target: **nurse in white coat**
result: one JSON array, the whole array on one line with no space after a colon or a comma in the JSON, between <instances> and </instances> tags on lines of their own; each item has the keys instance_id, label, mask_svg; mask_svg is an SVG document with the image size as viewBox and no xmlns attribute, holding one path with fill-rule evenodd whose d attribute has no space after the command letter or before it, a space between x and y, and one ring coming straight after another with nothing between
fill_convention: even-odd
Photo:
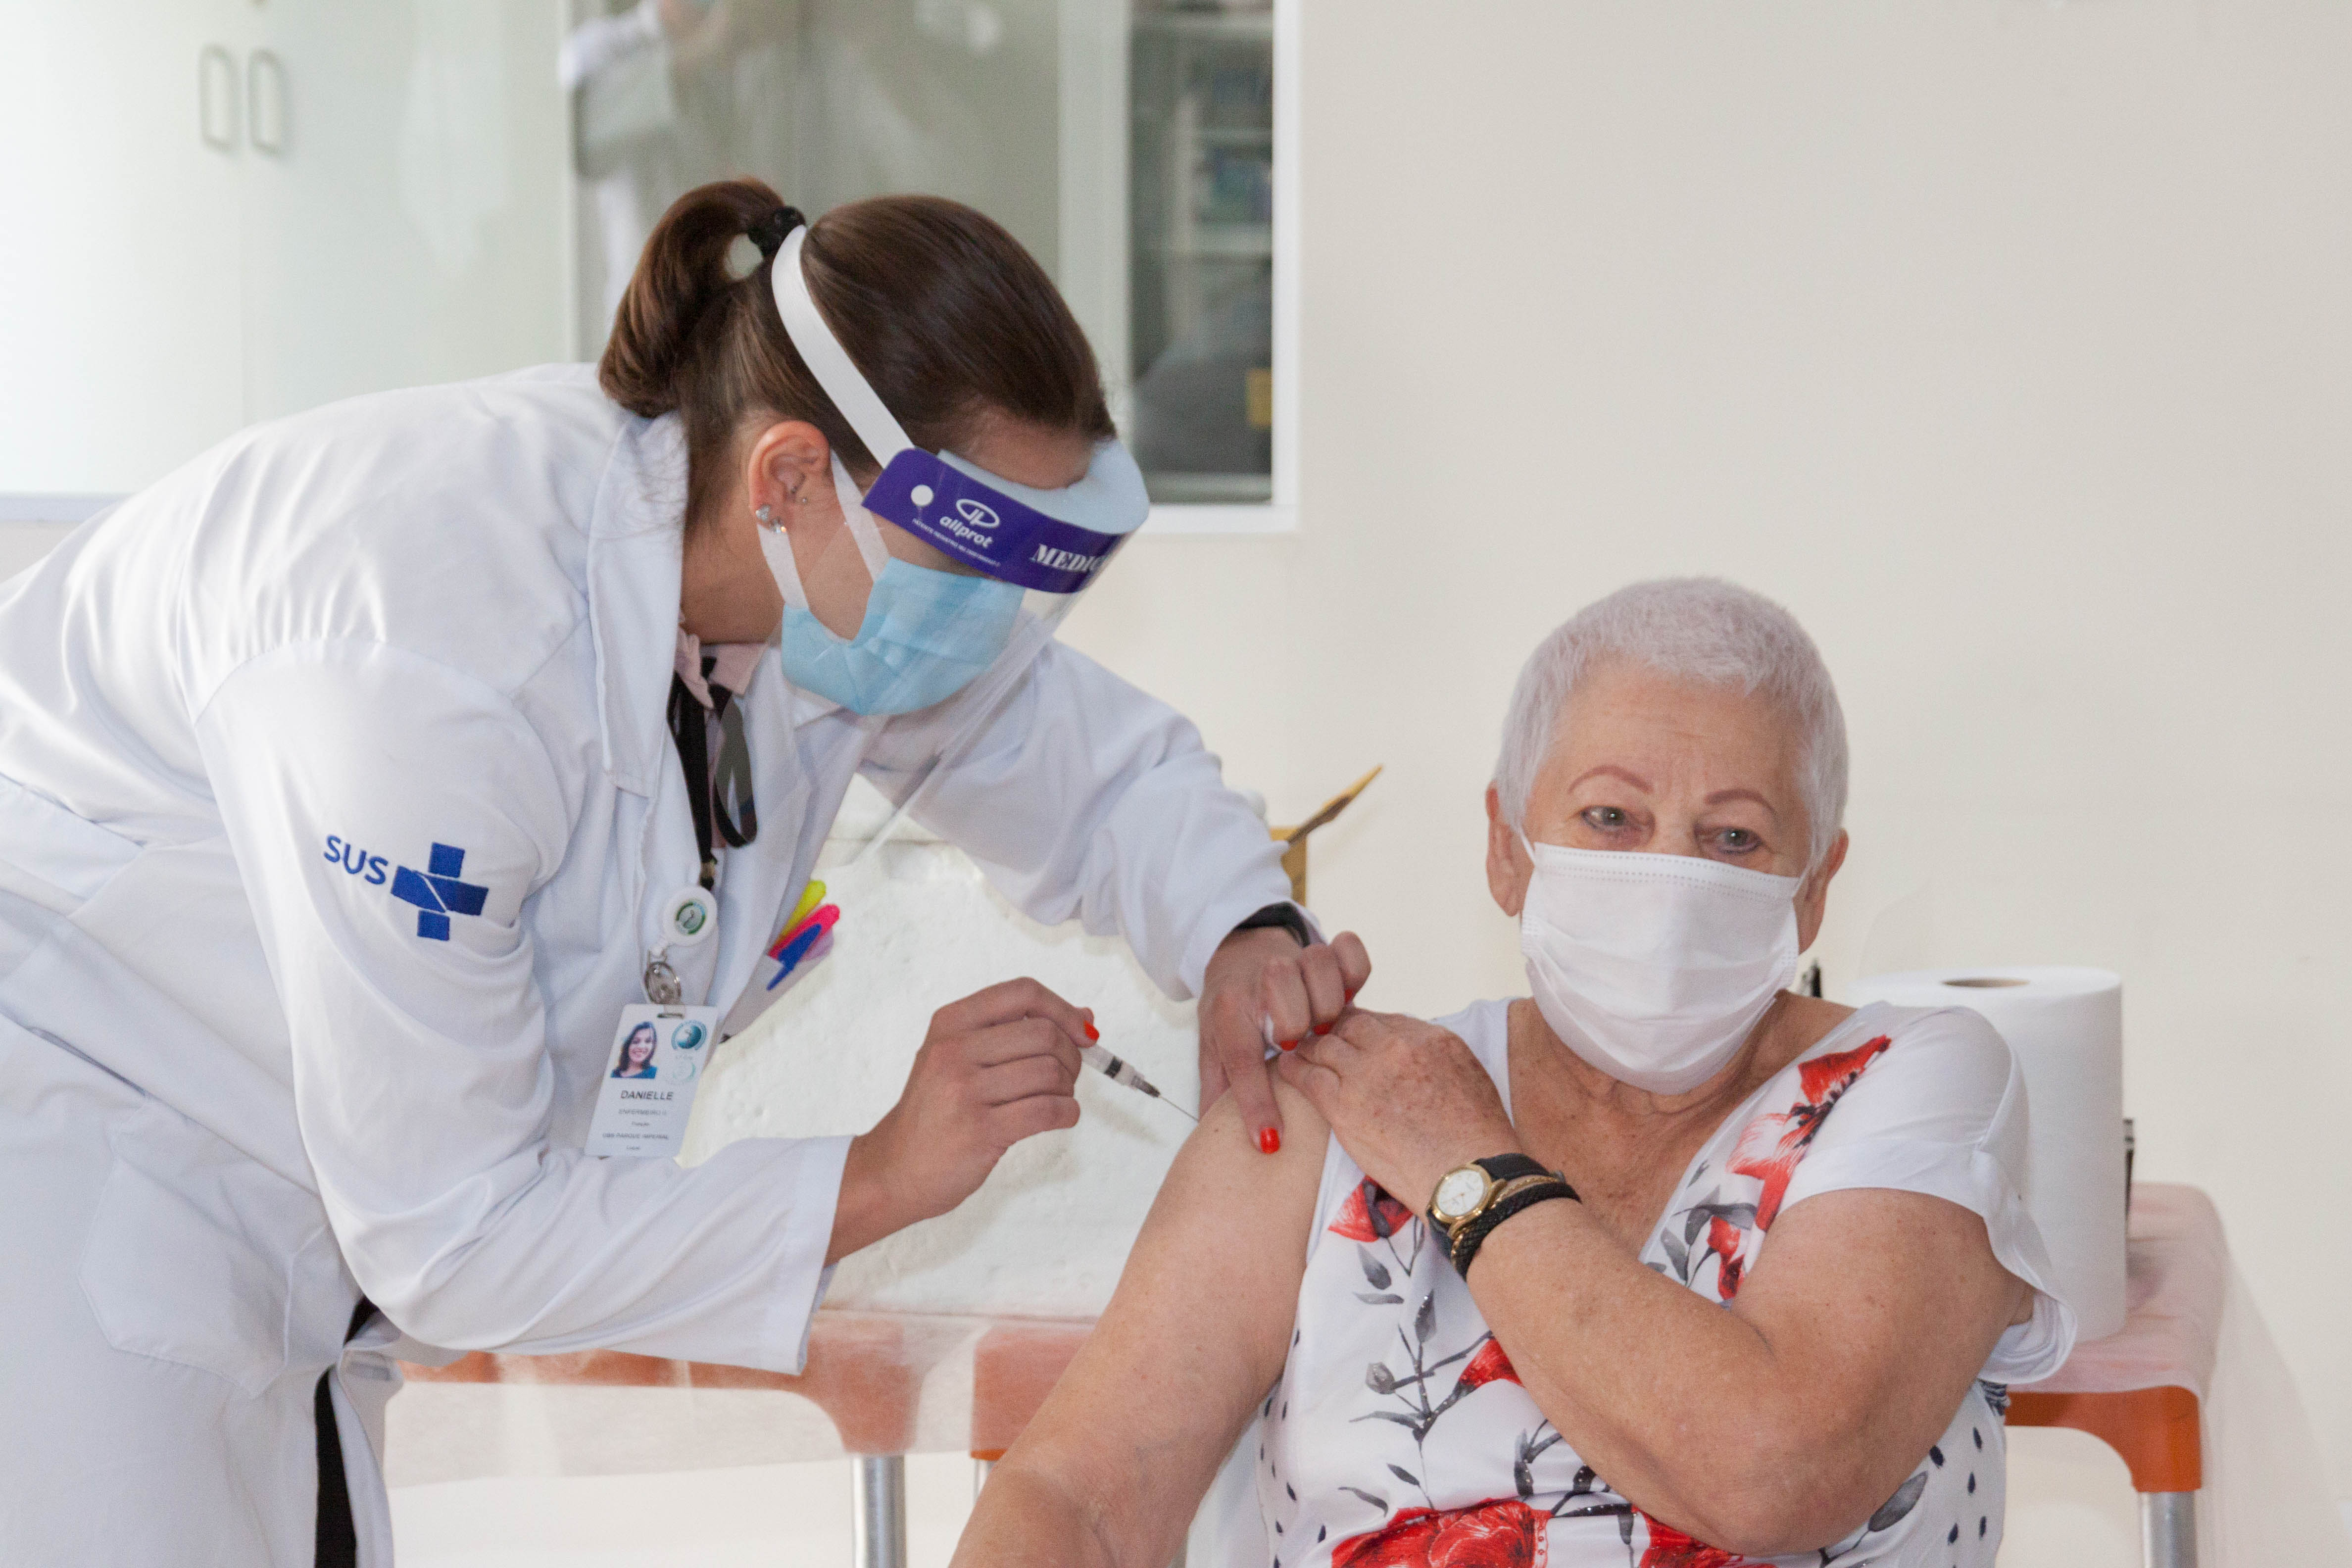
<instances>
[{"instance_id":1,"label":"nurse in white coat","mask_svg":"<svg viewBox=\"0 0 2352 1568\"><path fill-rule=\"evenodd\" d=\"M1012 1142L1070 1123L1085 1014L1019 979L940 1010L897 1107L863 1137L737 1142L698 1168L583 1152L625 1006L673 998L744 1021L752 982L856 773L914 805L1034 918L1121 932L1160 985L1201 996L1210 1079L1231 1072L1262 1140L1278 1136L1257 1062L1261 1017L1286 1038L1335 1017L1367 967L1353 939L1311 945L1265 833L1181 717L1016 618L987 553L873 517L894 473L921 471L1065 543L1140 520L1085 341L1041 269L994 224L952 204L899 197L841 208L805 230L763 185L737 182L688 194L652 237L603 364L362 399L244 433L91 523L0 592L0 1563L30 1565L388 1563L379 1450L394 1343L551 1352L599 1346L792 1372L833 1260L968 1196ZM1075 586L1118 544L1034 548ZM677 910L702 889L716 933L688 944Z\"/></svg>"}]
</instances>

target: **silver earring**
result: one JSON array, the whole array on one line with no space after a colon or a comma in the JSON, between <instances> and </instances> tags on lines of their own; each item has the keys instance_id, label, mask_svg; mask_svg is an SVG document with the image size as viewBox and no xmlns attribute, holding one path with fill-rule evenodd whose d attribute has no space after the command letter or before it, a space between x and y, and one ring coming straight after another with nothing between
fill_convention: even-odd
<instances>
[{"instance_id":1,"label":"silver earring","mask_svg":"<svg viewBox=\"0 0 2352 1568\"><path fill-rule=\"evenodd\" d=\"M792 498L795 504L808 504L810 499L803 494L801 489L795 489L791 492Z\"/></svg>"},{"instance_id":2,"label":"silver earring","mask_svg":"<svg viewBox=\"0 0 2352 1568\"><path fill-rule=\"evenodd\" d=\"M754 517L762 525L772 529L778 526L778 521L772 508L764 505L755 509Z\"/></svg>"}]
</instances>

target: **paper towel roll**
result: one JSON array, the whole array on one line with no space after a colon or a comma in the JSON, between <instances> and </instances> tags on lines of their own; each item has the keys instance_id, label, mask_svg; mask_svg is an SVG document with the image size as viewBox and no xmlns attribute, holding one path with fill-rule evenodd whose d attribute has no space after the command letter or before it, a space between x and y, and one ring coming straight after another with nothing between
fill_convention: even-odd
<instances>
[{"instance_id":1,"label":"paper towel roll","mask_svg":"<svg viewBox=\"0 0 2352 1568\"><path fill-rule=\"evenodd\" d=\"M2076 1311L2082 1341L2119 1331L2126 1318L2126 1181L2123 1146L2121 991L2116 974L2090 967L2029 966L1916 971L1866 977L1853 987L1851 1000L1921 1007L1969 1006L1988 1018L2009 1043L2020 1064L2027 1090L2030 1134L2022 1195L2041 1231L2056 1271L2058 1292Z\"/></svg>"}]
</instances>

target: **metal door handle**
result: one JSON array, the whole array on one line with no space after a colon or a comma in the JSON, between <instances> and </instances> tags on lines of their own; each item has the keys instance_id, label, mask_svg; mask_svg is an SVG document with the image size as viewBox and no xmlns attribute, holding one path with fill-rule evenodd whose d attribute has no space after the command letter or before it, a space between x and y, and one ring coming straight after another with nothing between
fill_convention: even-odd
<instances>
[{"instance_id":1,"label":"metal door handle","mask_svg":"<svg viewBox=\"0 0 2352 1568\"><path fill-rule=\"evenodd\" d=\"M287 74L281 59L272 50L258 47L248 56L247 72L247 117L248 140L257 152L281 157L286 151L287 127ZM264 81L270 86L265 113Z\"/></svg>"},{"instance_id":2,"label":"metal door handle","mask_svg":"<svg viewBox=\"0 0 2352 1568\"><path fill-rule=\"evenodd\" d=\"M222 45L205 45L199 52L199 134L205 145L223 152L235 152L237 132L236 66L233 56ZM215 82L225 77L227 90L215 99Z\"/></svg>"}]
</instances>

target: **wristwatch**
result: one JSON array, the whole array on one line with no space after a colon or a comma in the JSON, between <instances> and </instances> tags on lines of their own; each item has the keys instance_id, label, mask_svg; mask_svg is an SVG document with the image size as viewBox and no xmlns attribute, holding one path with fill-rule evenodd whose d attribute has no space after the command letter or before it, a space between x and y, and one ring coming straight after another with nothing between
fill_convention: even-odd
<instances>
[{"instance_id":1,"label":"wristwatch","mask_svg":"<svg viewBox=\"0 0 2352 1568\"><path fill-rule=\"evenodd\" d=\"M1448 1171L1436 1184L1427 1215L1432 1226L1444 1236L1448 1253L1458 1271L1465 1272L1479 1244L1495 1225L1528 1204L1556 1197L1579 1197L1559 1172L1549 1170L1527 1154L1512 1153L1483 1158Z\"/></svg>"},{"instance_id":2,"label":"wristwatch","mask_svg":"<svg viewBox=\"0 0 2352 1568\"><path fill-rule=\"evenodd\" d=\"M1256 929L1278 928L1286 931L1302 948L1315 945L1313 932L1296 903L1283 901L1263 907L1240 921L1233 929L1233 932Z\"/></svg>"},{"instance_id":3,"label":"wristwatch","mask_svg":"<svg viewBox=\"0 0 2352 1568\"><path fill-rule=\"evenodd\" d=\"M1427 1214L1431 1224L1452 1240L1463 1227L1494 1204L1512 1183L1531 1178L1559 1178L1531 1157L1522 1153L1507 1153L1477 1160L1449 1171L1437 1182Z\"/></svg>"}]
</instances>

